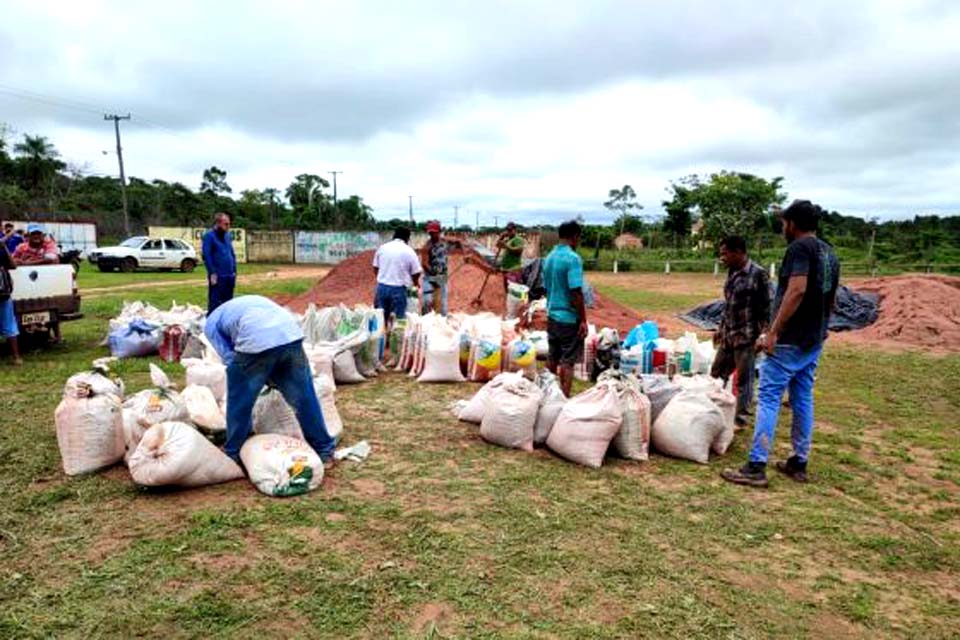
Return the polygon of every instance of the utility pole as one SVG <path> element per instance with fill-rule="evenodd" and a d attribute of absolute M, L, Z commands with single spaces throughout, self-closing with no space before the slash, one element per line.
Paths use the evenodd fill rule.
<path fill-rule="evenodd" d="M 454 220 L 453 227 L 455 231 L 458 226 L 458 212 L 459 208 L 458 206 L 454 206 Z"/>
<path fill-rule="evenodd" d="M 333 177 L 333 198 L 334 208 L 335 224 L 337 229 L 342 228 L 342 224 L 341 215 L 337 205 L 338 202 L 337 197 L 337 174 L 343 171 L 328 171 Z"/>
<path fill-rule="evenodd" d="M 412 195 L 408 195 L 409 203 L 409 216 L 411 225 L 414 225 L 414 218 L 412 202 Z"/>
<path fill-rule="evenodd" d="M 131 120 L 129 112 L 126 116 L 120 116 L 116 114 L 104 114 L 104 120 L 113 120 L 115 125 L 116 144 L 119 167 L 121 188 L 124 224 L 124 228 L 127 238 L 131 235 L 125 177 L 120 137 L 119 120 Z"/>
<path fill-rule="evenodd" d="M 342 174 L 344 171 L 328 171 L 333 177 L 333 193 L 334 205 L 336 208 L 338 202 L 337 197 L 337 174 Z"/>
<path fill-rule="evenodd" d="M 477 232 L 479 231 L 479 211 L 475 211 L 475 224 L 474 231 Z"/>
<path fill-rule="evenodd" d="M 499 216 L 494 215 L 494 220 L 495 224 L 494 225 L 495 229 L 499 229 L 498 222 Z"/>

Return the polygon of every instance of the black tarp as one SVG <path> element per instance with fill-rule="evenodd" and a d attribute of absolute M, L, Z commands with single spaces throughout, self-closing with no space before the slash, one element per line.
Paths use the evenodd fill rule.
<path fill-rule="evenodd" d="M 838 289 L 834 308 L 829 321 L 829 330 L 837 331 L 861 329 L 875 322 L 878 316 L 878 299 L 875 294 L 855 292 L 844 285 Z M 721 299 L 697 307 L 679 316 L 683 320 L 705 330 L 715 330 L 719 324 L 725 308 L 725 302 Z M 774 295 L 771 291 L 771 301 Z"/>

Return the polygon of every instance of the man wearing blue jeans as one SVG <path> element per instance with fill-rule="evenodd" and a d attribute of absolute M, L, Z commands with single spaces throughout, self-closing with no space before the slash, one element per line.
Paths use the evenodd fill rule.
<path fill-rule="evenodd" d="M 230 216 L 225 213 L 218 213 L 215 217 L 215 225 L 202 236 L 202 256 L 208 276 L 208 314 L 213 312 L 217 307 L 233 298 L 236 279 L 237 263 L 232 243 L 231 224 Z"/>
<path fill-rule="evenodd" d="M 411 233 L 409 229 L 401 227 L 395 230 L 393 239 L 379 247 L 375 254 L 372 264 L 377 280 L 377 287 L 375 293 L 374 307 L 382 310 L 388 326 L 392 321 L 391 316 L 395 319 L 404 319 L 407 311 L 407 287 L 417 287 L 422 269 L 418 255 L 409 245 Z"/>
<path fill-rule="evenodd" d="M 767 488 L 766 467 L 773 444 L 783 394 L 788 388 L 792 416 L 791 429 L 793 455 L 785 461 L 778 461 L 775 466 L 778 470 L 797 482 L 807 482 L 807 464 L 811 448 L 814 425 L 813 390 L 816 370 L 839 280 L 839 265 L 830 246 L 816 237 L 816 229 L 822 210 L 811 202 L 797 200 L 781 213 L 784 236 L 789 244 L 781 266 L 774 307 L 775 316 L 768 332 L 759 337 L 756 348 L 766 350 L 767 356 L 760 368 L 758 405 L 753 440 L 747 463 L 738 470 L 726 469 L 720 474 L 724 479 L 733 483 Z"/>
<path fill-rule="evenodd" d="M 314 386 L 309 365 L 302 346 L 303 332 L 292 314 L 269 299 L 259 296 L 242 296 L 222 304 L 207 317 L 205 334 L 227 367 L 227 439 L 223 451 L 240 464 L 239 451 L 251 432 L 253 407 L 264 385 L 268 383 L 277 388 L 294 410 L 306 441 L 326 463 L 332 461 L 336 442 L 328 433 Z"/>

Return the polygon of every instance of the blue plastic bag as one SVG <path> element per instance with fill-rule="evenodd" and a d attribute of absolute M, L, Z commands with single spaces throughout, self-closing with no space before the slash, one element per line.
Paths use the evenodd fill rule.
<path fill-rule="evenodd" d="M 108 341 L 112 356 L 119 358 L 140 357 L 151 355 L 157 353 L 162 342 L 163 336 L 161 327 L 139 319 L 135 319 L 126 326 L 117 329 L 110 333 Z"/>

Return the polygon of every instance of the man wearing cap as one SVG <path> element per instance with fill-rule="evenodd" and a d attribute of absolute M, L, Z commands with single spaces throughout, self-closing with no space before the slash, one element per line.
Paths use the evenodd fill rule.
<path fill-rule="evenodd" d="M 459 241 L 441 237 L 441 224 L 437 221 L 427 222 L 426 230 L 429 235 L 429 239 L 420 252 L 420 256 L 424 275 L 422 312 L 426 313 L 432 311 L 446 316 L 448 312 L 448 254 L 451 247 L 461 246 Z"/>
<path fill-rule="evenodd" d="M 12 256 L 18 246 L 24 242 L 24 238 L 22 234 L 15 231 L 13 223 L 6 222 L 4 226 L 4 232 L 2 239 L 8 253 Z"/>
<path fill-rule="evenodd" d="M 27 241 L 20 243 L 17 247 L 12 257 L 16 265 L 28 265 L 59 264 L 59 251 L 55 243 L 45 235 L 43 226 L 36 223 L 30 223 L 27 229 Z"/>
<path fill-rule="evenodd" d="M 509 222 L 504 233 L 499 237 L 496 247 L 505 254 L 501 260 L 500 268 L 504 278 L 504 291 L 508 288 L 509 282 L 522 283 L 522 256 L 524 248 L 524 239 L 517 234 L 515 223 Z"/>

